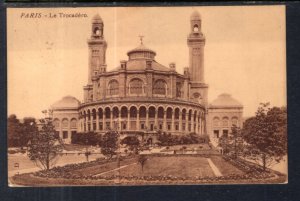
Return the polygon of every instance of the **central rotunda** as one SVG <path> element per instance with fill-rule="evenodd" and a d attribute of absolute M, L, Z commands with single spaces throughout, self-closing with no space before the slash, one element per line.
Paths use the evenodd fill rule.
<path fill-rule="evenodd" d="M 118 130 L 122 138 L 128 136 L 140 134 L 149 143 L 156 141 L 157 131 L 161 131 L 174 135 L 182 135 L 191 133 L 195 133 L 199 135 L 206 134 L 212 135 L 217 128 L 210 127 L 206 128 L 209 111 L 209 107 L 207 99 L 208 87 L 204 80 L 204 54 L 205 38 L 202 32 L 201 19 L 199 13 L 195 11 L 190 18 L 190 31 L 187 38 L 187 43 L 189 50 L 189 67 L 184 67 L 184 73 L 181 74 L 176 71 L 176 64 L 171 62 L 169 66 L 165 66 L 156 61 L 155 57 L 157 53 L 144 45 L 142 39 L 138 47 L 127 52 L 128 60 L 124 60 L 120 61 L 120 65 L 111 71 L 107 71 L 106 58 L 107 43 L 104 36 L 104 25 L 103 21 L 99 15 L 93 17 L 91 27 L 91 35 L 87 42 L 89 52 L 88 81 L 86 86 L 84 86 L 84 99 L 81 104 L 76 98 L 68 96 L 59 101 L 52 106 L 53 112 L 54 124 L 59 134 L 66 143 L 71 143 L 71 135 L 77 132 L 82 133 L 93 132 L 103 134 L 110 130 Z M 230 113 L 231 109 L 227 106 L 225 111 Z"/>
<path fill-rule="evenodd" d="M 92 31 L 90 39 L 88 40 L 89 52 L 89 72 L 88 83 L 84 88 L 84 101 L 79 108 L 79 112 L 80 132 L 94 131 L 99 132 L 105 132 L 110 129 L 116 129 L 125 134 L 135 133 L 138 131 L 150 131 L 161 130 L 173 134 L 191 133 L 192 132 L 199 134 L 205 133 L 205 110 L 207 103 L 207 91 L 208 87 L 204 82 L 203 50 L 205 43 L 205 38 L 201 31 L 201 19 L 199 14 L 195 11 L 190 18 L 191 28 L 187 41 L 189 47 L 190 67 L 185 67 L 183 76 L 177 72 L 175 63 L 170 63 L 168 67 L 164 66 L 155 60 L 156 52 L 146 47 L 141 40 L 141 44 L 135 49 L 128 51 L 128 60 L 120 61 L 120 66 L 111 71 L 106 72 L 106 51 L 107 45 L 103 33 L 104 24 L 100 16 L 96 15 L 92 21 Z"/>

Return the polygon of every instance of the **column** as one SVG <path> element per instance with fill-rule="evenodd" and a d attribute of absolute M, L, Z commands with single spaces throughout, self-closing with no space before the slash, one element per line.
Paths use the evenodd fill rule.
<path fill-rule="evenodd" d="M 175 113 L 173 109 L 172 111 L 172 118 L 171 127 L 171 131 L 174 132 L 175 131 L 175 127 L 174 129 L 175 125 L 174 122 L 175 124 Z"/>
<path fill-rule="evenodd" d="M 99 113 L 100 112 L 96 111 L 96 131 L 99 131 Z"/>
<path fill-rule="evenodd" d="M 136 126 L 137 130 L 140 130 L 140 124 L 139 113 L 139 109 L 137 112 L 137 116 L 136 123 L 137 125 Z"/>
<path fill-rule="evenodd" d="M 103 130 L 106 130 L 106 118 L 104 110 L 103 112 L 103 117 L 102 122 L 103 126 L 102 124 Z"/>
<path fill-rule="evenodd" d="M 191 132 L 195 132 L 194 129 L 194 113 L 192 111 L 191 122 Z"/>
<path fill-rule="evenodd" d="M 203 133 L 203 120 L 202 115 L 201 113 L 200 122 L 200 131 L 202 135 Z"/>
<path fill-rule="evenodd" d="M 61 119 L 59 125 L 60 123 L 59 136 L 62 140 L 63 137 L 62 130 L 62 121 Z"/>
<path fill-rule="evenodd" d="M 199 122 L 199 115 L 197 113 L 196 120 L 196 129 L 195 131 L 198 135 L 199 133 L 199 128 L 198 130 Z"/>
<path fill-rule="evenodd" d="M 149 126 L 149 121 L 148 123 L 149 119 L 149 109 L 146 109 L 146 120 L 145 124 L 148 129 L 150 129 Z"/>
<path fill-rule="evenodd" d="M 67 130 L 68 134 L 67 143 L 71 143 L 71 122 L 68 118 L 68 132 Z"/>
<path fill-rule="evenodd" d="M 127 112 L 128 110 L 127 117 L 127 130 L 130 130 L 130 113 L 128 109 Z"/>
<path fill-rule="evenodd" d="M 110 113 L 111 111 L 110 118 L 110 127 L 113 131 L 114 128 L 113 121 L 113 112 L 111 109 Z"/>
<path fill-rule="evenodd" d="M 182 132 L 182 111 L 180 111 L 179 114 L 179 132 Z"/>
<path fill-rule="evenodd" d="M 155 108 L 155 116 L 154 125 L 157 129 L 158 127 L 158 109 Z"/>
<path fill-rule="evenodd" d="M 118 120 L 118 128 L 120 132 L 122 129 L 122 123 L 121 125 L 122 121 L 121 116 L 121 112 L 119 109 Z"/>
<path fill-rule="evenodd" d="M 167 112 L 168 111 L 164 110 L 164 114 L 163 123 L 163 127 L 164 131 L 167 131 Z"/>
<path fill-rule="evenodd" d="M 85 117 L 84 126 L 85 124 L 85 132 L 89 131 L 88 130 L 88 119 L 89 118 Z"/>
<path fill-rule="evenodd" d="M 187 111 L 186 115 L 185 126 L 186 124 L 185 129 L 185 133 L 186 133 L 190 132 L 188 131 L 189 125 L 189 114 Z"/>

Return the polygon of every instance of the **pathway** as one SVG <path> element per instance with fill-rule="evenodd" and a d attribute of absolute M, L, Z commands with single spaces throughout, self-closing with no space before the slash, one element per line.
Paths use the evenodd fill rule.
<path fill-rule="evenodd" d="M 218 176 L 223 176 L 219 170 L 211 160 L 210 158 L 207 158 L 207 160 L 209 164 L 215 175 L 215 176 L 220 177 Z"/>
<path fill-rule="evenodd" d="M 100 176 L 104 174 L 108 174 L 107 173 L 122 169 L 131 165 L 138 164 L 136 163 L 131 163 L 133 164 L 129 164 L 127 165 L 121 166 L 118 168 L 104 172 L 94 175 L 95 176 Z"/>

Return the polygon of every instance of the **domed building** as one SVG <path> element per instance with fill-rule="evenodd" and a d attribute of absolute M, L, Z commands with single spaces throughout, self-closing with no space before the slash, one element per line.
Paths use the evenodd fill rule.
<path fill-rule="evenodd" d="M 76 118 L 77 132 L 83 133 L 90 132 L 104 133 L 111 129 L 118 130 L 122 138 L 128 136 L 139 134 L 143 134 L 145 140 L 149 143 L 155 143 L 156 139 L 156 134 L 158 130 L 175 135 L 182 135 L 191 133 L 195 133 L 201 135 L 207 133 L 206 120 L 208 105 L 207 100 L 208 86 L 204 80 L 204 55 L 205 37 L 201 29 L 201 18 L 198 12 L 194 12 L 191 16 L 190 21 L 190 32 L 187 38 L 187 44 L 189 48 L 189 67 L 185 67 L 183 75 L 177 72 L 175 63 L 170 62 L 169 66 L 165 66 L 156 61 L 156 52 L 143 44 L 142 37 L 139 46 L 127 52 L 128 59 L 120 61 L 120 65 L 112 70 L 107 72 L 106 56 L 107 43 L 104 36 L 104 23 L 100 16 L 96 15 L 92 20 L 91 29 L 91 35 L 87 42 L 89 50 L 88 81 L 86 86 L 84 86 L 84 99 L 82 103 L 77 102 L 77 109 L 75 102 L 70 101 Z M 63 110 L 58 110 L 54 107 L 53 117 L 58 119 L 62 127 L 62 118 L 55 115 L 62 115 Z M 63 137 L 65 130 L 61 127 L 57 127 Z M 71 128 L 71 119 L 68 117 L 68 127 Z M 72 128 L 68 134 L 68 140 L 73 131 Z M 70 111 L 65 110 L 67 115 Z"/>
<path fill-rule="evenodd" d="M 79 124 L 78 123 L 78 109 L 80 105 L 80 101 L 75 98 L 76 97 L 69 96 L 65 96 L 60 100 L 53 104 L 50 108 L 53 112 L 53 123 L 57 132 L 61 138 L 62 138 L 65 143 L 70 143 L 71 141 L 71 135 L 77 132 Z"/>
<path fill-rule="evenodd" d="M 242 127 L 243 113 L 243 105 L 229 94 L 224 93 L 224 94 L 219 95 L 218 98 L 211 102 L 208 107 L 207 130 L 211 140 L 214 145 L 217 145 L 219 138 L 224 135 L 227 137 L 231 130 L 231 126 L 235 125 L 238 127 Z"/>

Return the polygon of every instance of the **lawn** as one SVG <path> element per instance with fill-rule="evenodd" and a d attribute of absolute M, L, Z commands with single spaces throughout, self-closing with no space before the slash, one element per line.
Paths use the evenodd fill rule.
<path fill-rule="evenodd" d="M 278 175 L 269 179 L 259 179 L 243 177 L 245 173 L 223 159 L 222 156 L 213 155 L 209 157 L 214 165 L 213 164 L 212 168 L 208 162 L 208 158 L 200 155 L 148 155 L 143 171 L 141 166 L 138 162 L 137 157 L 126 158 L 121 161 L 120 168 L 118 168 L 116 160 L 104 162 L 98 161 L 87 163 L 92 165 L 75 166 L 70 169 L 60 169 L 54 173 L 54 175 L 61 174 L 59 177 L 46 176 L 31 174 L 22 174 L 12 177 L 12 183 L 20 185 L 30 186 L 77 185 L 136 185 L 140 184 L 144 185 L 163 184 L 194 184 L 217 183 L 229 184 L 246 183 L 283 183 L 286 179 L 285 175 Z M 220 171 L 223 176 L 219 177 L 215 176 L 216 169 L 212 170 L 213 166 L 215 166 Z M 236 176 L 241 175 L 241 177 Z"/>
<path fill-rule="evenodd" d="M 133 164 L 119 170 L 108 172 L 105 176 L 117 175 L 119 171 L 121 176 L 167 176 L 172 175 L 170 176 L 185 177 L 203 177 L 207 176 L 211 177 L 215 175 L 214 174 L 208 163 L 207 159 L 203 157 L 185 156 L 175 156 L 153 157 L 149 156 L 144 167 L 143 172 L 140 164 L 136 163 Z"/>
<path fill-rule="evenodd" d="M 225 161 L 222 157 L 218 156 L 212 156 L 210 157 L 212 161 L 219 170 L 220 171 L 222 175 L 227 175 L 236 174 L 236 175 L 245 174 L 240 170 L 236 168 L 236 167 Z"/>

